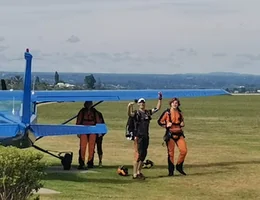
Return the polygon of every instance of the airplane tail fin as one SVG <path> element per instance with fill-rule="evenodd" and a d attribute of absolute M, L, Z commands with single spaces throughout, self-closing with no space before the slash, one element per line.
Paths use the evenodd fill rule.
<path fill-rule="evenodd" d="M 32 56 L 29 52 L 29 49 L 26 49 L 26 51 L 24 55 L 24 57 L 26 61 L 26 65 L 24 79 L 24 91 L 23 95 L 22 112 L 22 122 L 26 124 L 28 124 L 30 123 L 31 111 L 31 70 Z"/>

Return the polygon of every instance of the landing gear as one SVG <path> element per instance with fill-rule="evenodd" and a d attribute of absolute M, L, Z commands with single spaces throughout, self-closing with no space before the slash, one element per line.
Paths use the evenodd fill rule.
<path fill-rule="evenodd" d="M 56 155 L 52 153 L 47 150 L 45 150 L 35 145 L 33 145 L 31 146 L 38 150 L 48 154 L 61 160 L 61 164 L 62 164 L 64 170 L 69 170 L 71 169 L 71 165 L 73 158 L 73 152 L 60 152 L 58 153 L 60 154 Z M 63 154 L 64 154 L 64 156 L 60 155 Z"/>
<path fill-rule="evenodd" d="M 69 170 L 71 169 L 71 165 L 73 157 L 73 152 L 69 152 L 71 153 L 65 153 L 65 154 L 64 156 L 60 156 L 60 153 L 59 156 L 61 160 L 61 164 L 63 165 L 63 169 L 65 170 Z"/>

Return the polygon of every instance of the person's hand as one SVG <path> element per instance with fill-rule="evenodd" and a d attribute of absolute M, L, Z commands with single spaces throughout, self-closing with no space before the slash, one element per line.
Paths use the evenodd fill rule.
<path fill-rule="evenodd" d="M 158 99 L 161 100 L 162 100 L 162 92 L 158 92 Z"/>
<path fill-rule="evenodd" d="M 171 127 L 172 125 L 172 123 L 171 122 L 167 122 L 167 128 Z"/>
<path fill-rule="evenodd" d="M 98 134 L 98 137 L 102 137 L 102 134 Z"/>
<path fill-rule="evenodd" d="M 129 106 L 133 106 L 134 104 L 134 102 L 131 102 L 127 105 Z"/>
<path fill-rule="evenodd" d="M 184 127 L 184 123 L 183 120 L 180 124 L 181 127 Z"/>

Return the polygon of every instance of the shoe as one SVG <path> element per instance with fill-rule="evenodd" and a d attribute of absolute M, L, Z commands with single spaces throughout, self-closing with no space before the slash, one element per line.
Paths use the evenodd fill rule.
<path fill-rule="evenodd" d="M 137 177 L 140 179 L 145 180 L 145 176 L 141 173 L 136 175 L 138 176 Z"/>
<path fill-rule="evenodd" d="M 137 176 L 132 176 L 133 179 L 144 180 L 145 180 L 145 176 L 141 173 L 139 174 L 135 175 Z"/>
<path fill-rule="evenodd" d="M 87 164 L 88 168 L 94 168 L 94 166 L 93 162 L 89 161 Z"/>
<path fill-rule="evenodd" d="M 174 174 L 175 173 L 171 172 L 167 175 L 170 176 L 174 176 Z"/>
<path fill-rule="evenodd" d="M 174 176 L 174 164 L 171 162 L 170 157 L 168 157 L 168 176 Z"/>
<path fill-rule="evenodd" d="M 186 175 L 186 174 L 183 170 L 183 162 L 181 163 L 176 165 L 176 170 L 180 172 L 182 175 Z"/>
<path fill-rule="evenodd" d="M 102 161 L 99 162 L 99 166 L 101 169 L 102 165 Z"/>
<path fill-rule="evenodd" d="M 80 170 L 88 170 L 88 168 L 84 165 L 79 165 L 77 169 Z"/>

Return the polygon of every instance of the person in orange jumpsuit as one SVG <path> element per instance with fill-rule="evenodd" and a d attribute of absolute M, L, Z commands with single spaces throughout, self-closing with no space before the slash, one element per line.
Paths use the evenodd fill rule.
<path fill-rule="evenodd" d="M 94 153 L 97 134 L 82 134 L 77 136 L 80 138 L 80 144 L 79 157 L 78 161 L 79 163 L 78 169 L 86 169 L 85 164 L 86 149 L 88 145 L 88 157 L 87 168 L 93 168 L 93 159 Z M 77 125 L 94 125 L 97 123 L 102 123 L 102 120 L 99 115 L 97 110 L 94 108 L 92 108 L 93 102 L 91 101 L 86 101 L 84 104 L 84 108 L 81 109 L 78 114 L 76 122 Z"/>
<path fill-rule="evenodd" d="M 185 124 L 184 123 L 184 118 L 182 113 L 179 107 L 180 106 L 180 102 L 178 98 L 174 98 L 169 102 L 170 106 L 170 109 L 163 112 L 159 119 L 158 120 L 158 124 L 162 127 L 166 128 L 166 133 L 168 136 L 168 140 L 166 141 L 168 153 L 168 166 L 169 176 L 173 176 L 174 174 L 174 152 L 175 146 L 176 144 L 179 149 L 180 153 L 177 162 L 176 166 L 176 170 L 180 172 L 181 174 L 186 175 L 186 174 L 183 170 L 183 165 L 185 158 L 187 154 L 187 147 L 184 134 L 182 128 Z"/>

